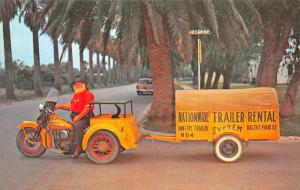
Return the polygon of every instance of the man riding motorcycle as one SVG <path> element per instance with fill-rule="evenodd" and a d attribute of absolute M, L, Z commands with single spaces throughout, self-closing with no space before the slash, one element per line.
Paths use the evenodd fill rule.
<path fill-rule="evenodd" d="M 85 127 L 89 125 L 90 117 L 90 111 L 94 109 L 94 106 L 91 106 L 88 104 L 94 101 L 94 96 L 88 89 L 84 80 L 78 78 L 72 83 L 72 87 L 74 91 L 74 94 L 70 102 L 71 103 L 59 104 L 55 105 L 55 110 L 60 109 L 68 110 L 72 111 L 70 116 L 72 120 L 74 123 L 74 144 L 75 150 L 73 155 L 72 158 L 78 158 L 82 150 L 82 145 L 83 131 Z"/>

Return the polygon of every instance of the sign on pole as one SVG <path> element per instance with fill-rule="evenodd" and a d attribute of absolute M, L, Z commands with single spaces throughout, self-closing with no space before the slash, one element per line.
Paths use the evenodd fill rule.
<path fill-rule="evenodd" d="M 200 38 L 199 37 L 201 35 L 208 35 L 210 34 L 210 30 L 190 30 L 189 33 L 191 35 L 196 35 L 198 36 L 197 45 L 198 49 L 197 53 L 198 51 L 198 59 L 197 63 L 198 67 L 198 90 L 200 90 L 200 79 L 201 75 L 200 68 L 200 64 L 202 64 L 202 43 Z"/>

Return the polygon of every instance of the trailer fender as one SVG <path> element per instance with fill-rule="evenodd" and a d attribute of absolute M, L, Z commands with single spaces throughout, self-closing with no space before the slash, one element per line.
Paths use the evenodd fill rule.
<path fill-rule="evenodd" d="M 243 141 L 247 142 L 249 140 L 242 138 L 242 136 L 240 134 L 232 132 L 226 132 L 222 133 L 214 137 L 212 141 L 214 143 L 224 136 L 229 135 L 230 135 L 237 137 L 241 142 L 245 142 Z"/>
<path fill-rule="evenodd" d="M 85 150 L 86 150 L 88 142 L 91 136 L 96 132 L 100 130 L 102 130 L 110 132 L 117 137 L 118 140 L 120 144 L 123 148 L 127 149 L 128 146 L 126 142 L 126 134 L 123 134 L 118 130 L 116 128 L 106 124 L 100 124 L 98 125 L 88 129 L 84 135 L 82 142 L 82 149 Z"/>

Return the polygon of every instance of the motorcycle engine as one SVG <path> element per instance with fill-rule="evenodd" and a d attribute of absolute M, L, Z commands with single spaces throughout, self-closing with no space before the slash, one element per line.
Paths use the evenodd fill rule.
<path fill-rule="evenodd" d="M 69 151 L 70 147 L 70 144 L 73 143 L 74 135 L 74 131 L 72 130 L 58 130 L 56 131 L 55 140 L 56 144 L 61 150 L 65 151 Z"/>

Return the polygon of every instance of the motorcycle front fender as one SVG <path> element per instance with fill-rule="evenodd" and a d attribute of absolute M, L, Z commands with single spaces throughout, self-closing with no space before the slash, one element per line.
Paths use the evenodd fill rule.
<path fill-rule="evenodd" d="M 35 121 L 22 121 L 21 124 L 20 123 L 17 127 L 18 129 L 29 128 L 37 128 L 39 126 L 37 122 Z"/>
<path fill-rule="evenodd" d="M 49 134 L 45 128 L 42 128 L 40 132 L 41 140 L 42 140 L 42 144 L 44 148 L 48 148 L 47 149 L 52 147 L 52 135 L 50 133 Z M 25 128 L 36 128 L 40 125 L 35 121 L 23 121 L 22 123 L 17 126 L 17 128 L 21 130 Z M 24 131 L 25 133 L 25 130 Z"/>

